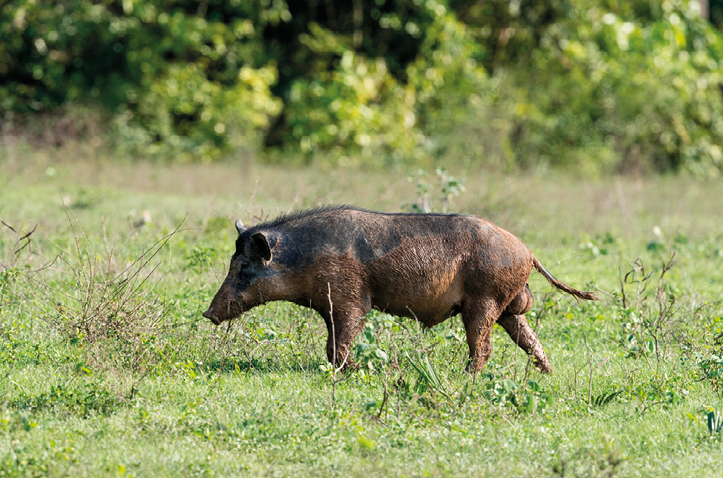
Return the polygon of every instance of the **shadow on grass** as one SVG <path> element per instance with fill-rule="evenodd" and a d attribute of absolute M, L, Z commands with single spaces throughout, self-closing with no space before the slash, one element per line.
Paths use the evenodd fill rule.
<path fill-rule="evenodd" d="M 222 358 L 210 360 L 198 366 L 197 370 L 209 373 L 214 373 L 253 372 L 263 374 L 286 372 L 300 373 L 315 376 L 319 376 L 325 373 L 319 368 L 327 362 L 320 360 L 309 360 L 306 367 L 297 362 L 292 364 L 285 362 L 280 363 L 271 358 L 262 359 L 240 360 L 229 358 Z"/>

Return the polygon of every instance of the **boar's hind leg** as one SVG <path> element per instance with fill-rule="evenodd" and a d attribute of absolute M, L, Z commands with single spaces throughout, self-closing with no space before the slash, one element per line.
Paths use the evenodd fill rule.
<path fill-rule="evenodd" d="M 552 372 L 552 367 L 537 336 L 530 326 L 526 319 L 524 314 L 528 312 L 532 305 L 532 296 L 528 286 L 526 285 L 498 319 L 497 323 L 504 328 L 515 343 L 529 355 L 533 356 L 533 362 L 538 369 L 544 373 L 548 373 Z"/>
<path fill-rule="evenodd" d="M 467 372 L 477 372 L 481 370 L 488 360 L 491 354 L 491 331 L 500 314 L 499 307 L 496 302 L 490 300 L 488 301 L 480 301 L 470 304 L 465 304 L 462 313 L 462 317 L 465 327 L 469 351 L 469 360 L 466 369 Z"/>
<path fill-rule="evenodd" d="M 506 331 L 519 347 L 524 350 L 527 354 L 532 356 L 534 365 L 543 373 L 548 373 L 552 372 L 552 367 L 537 336 L 528 323 L 524 315 L 516 315 L 505 312 L 500 318 L 498 322 Z"/>

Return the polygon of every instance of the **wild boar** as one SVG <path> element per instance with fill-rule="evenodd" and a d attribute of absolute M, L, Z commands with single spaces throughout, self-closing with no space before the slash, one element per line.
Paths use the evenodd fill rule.
<path fill-rule="evenodd" d="M 238 235 L 228 274 L 204 316 L 216 324 L 235 318 L 254 307 L 272 301 L 284 300 L 313 309 L 325 320 L 328 332 L 326 351 L 328 359 L 332 364 L 349 366 L 351 344 L 363 325 L 365 315 L 373 308 L 393 315 L 415 319 L 428 328 L 461 313 L 469 349 L 468 371 L 477 372 L 484 366 L 491 354 L 491 333 L 495 323 L 501 325 L 516 344 L 529 354 L 540 372 L 552 372 L 552 367 L 537 336 L 525 318 L 534 300 L 526 282 L 533 267 L 555 287 L 580 299 L 597 300 L 593 293 L 576 290 L 554 278 L 523 243 L 507 231 L 481 218 L 457 214 L 426 214 L 382 213 L 346 206 L 319 208 L 282 216 L 246 229 L 240 220 L 236 222 Z"/>

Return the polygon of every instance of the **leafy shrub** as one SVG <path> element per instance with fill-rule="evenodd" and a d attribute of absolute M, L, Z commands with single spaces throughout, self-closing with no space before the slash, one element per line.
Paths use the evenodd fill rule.
<path fill-rule="evenodd" d="M 392 328 L 393 321 L 392 317 L 386 314 L 382 314 L 375 311 L 368 319 L 362 334 L 358 341 L 356 359 L 361 366 L 370 370 L 375 370 L 385 367 L 389 360 L 388 354 L 378 339 L 377 335 L 378 331 Z"/>
<path fill-rule="evenodd" d="M 218 258 L 218 252 L 213 248 L 196 245 L 193 249 L 186 254 L 187 263 L 186 268 L 193 270 L 198 273 L 205 269 L 212 267 L 212 263 Z"/>
<path fill-rule="evenodd" d="M 417 196 L 415 203 L 401 203 L 401 209 L 417 213 L 428 213 L 433 211 L 446 213 L 455 198 L 467 190 L 463 184 L 467 178 L 456 178 L 448 174 L 446 168 L 436 168 L 435 172 L 437 179 L 437 186 L 436 188 L 426 180 L 427 172 L 421 169 L 415 173 L 408 175 L 408 180 L 415 183 L 415 192 Z"/>
<path fill-rule="evenodd" d="M 70 104 L 99 104 L 111 117 L 119 148 L 131 154 L 186 160 L 209 161 L 234 152 L 260 149 L 313 155 L 321 152 L 338 164 L 385 166 L 413 163 L 428 166 L 444 161 L 484 164 L 505 168 L 563 167 L 594 175 L 613 171 L 684 170 L 700 176 L 718 175 L 723 165 L 723 100 L 719 90 L 723 43 L 720 33 L 700 16 L 698 0 L 611 2 L 600 0 L 566 0 L 520 2 L 452 0 L 351 2 L 303 4 L 276 0 L 189 2 L 185 0 L 111 0 L 97 4 L 86 0 L 63 4 L 18 0 L 0 8 L 0 22 L 9 27 L 0 31 L 0 104 L 5 112 L 35 113 Z"/>
<path fill-rule="evenodd" d="M 301 152 L 310 153 L 320 150 L 332 150 L 340 154 L 357 150 L 367 157 L 377 154 L 388 155 L 410 154 L 420 139 L 419 132 L 415 127 L 413 104 L 402 86 L 392 77 L 383 58 L 371 60 L 359 55 L 328 31 L 317 25 L 310 25 L 311 35 L 304 36 L 301 41 L 317 56 L 341 56 L 330 71 L 321 71 L 312 80 L 300 79 L 293 83 L 285 111 L 287 128 Z"/>
<path fill-rule="evenodd" d="M 518 413 L 534 413 L 538 411 L 542 411 L 548 405 L 552 399 L 552 395 L 540 387 L 538 383 L 532 380 L 528 380 L 526 385 L 511 379 L 498 380 L 491 378 L 486 387 L 485 396 L 491 403 L 498 405 L 504 408 L 508 408 Z"/>
<path fill-rule="evenodd" d="M 712 388 L 717 392 L 721 392 L 723 389 L 723 357 L 715 354 L 712 354 L 708 356 L 704 356 L 700 354 L 697 354 L 696 364 L 698 367 L 704 379 L 708 380 L 710 383 Z"/>
<path fill-rule="evenodd" d="M 18 440 L 14 441 L 11 445 L 5 448 L 0 456 L 0 478 L 18 478 L 69 475 L 69 468 L 79 461 L 78 453 L 75 447 L 73 438 L 69 437 L 61 442 L 51 440 L 41 446 L 33 446 Z M 13 420 L 13 425 L 19 422 L 20 426 L 28 432 L 38 424 L 24 416 Z"/>
<path fill-rule="evenodd" d="M 115 123 L 123 145 L 132 151 L 150 154 L 185 151 L 194 158 L 210 160 L 238 145 L 252 147 L 258 143 L 258 134 L 269 124 L 269 118 L 278 112 L 280 102 L 271 95 L 269 88 L 277 79 L 272 63 L 255 68 L 255 62 L 262 44 L 261 32 L 266 22 L 278 20 L 285 10 L 283 3 L 265 7 L 263 2 L 230 2 L 205 4 L 205 16 L 196 4 L 178 0 L 169 2 L 157 0 L 93 2 L 83 1 L 60 4 L 22 0 L 6 4 L 0 11 L 0 23 L 10 26 L 0 31 L 0 102 L 5 110 L 27 112 L 50 110 L 67 102 L 90 101 L 117 115 Z"/>
<path fill-rule="evenodd" d="M 29 394 L 22 392 L 11 401 L 10 407 L 21 410 L 34 412 L 49 409 L 63 409 L 71 414 L 86 417 L 91 413 L 108 414 L 113 412 L 119 405 L 118 401 L 104 388 L 92 383 L 88 383 L 74 389 L 62 385 L 52 386 L 49 391 L 38 394 Z"/>
<path fill-rule="evenodd" d="M 685 169 L 699 175 L 717 174 L 723 164 L 723 155 L 719 145 L 723 136 L 723 103 L 718 86 L 721 80 L 719 63 L 723 57 L 721 37 L 698 15 L 698 1 L 679 0 L 674 2 L 577 2 L 565 1 L 525 3 L 518 12 L 496 26 L 492 21 L 495 15 L 500 15 L 500 2 L 491 2 L 494 7 L 480 10 L 470 7 L 462 18 L 480 28 L 478 37 L 497 58 L 490 65 L 500 77 L 500 98 L 495 108 L 504 126 L 502 141 L 509 141 L 507 154 L 519 165 L 571 166 L 590 173 L 614 170 Z M 506 36 L 512 35 L 504 45 L 499 42 Z"/>

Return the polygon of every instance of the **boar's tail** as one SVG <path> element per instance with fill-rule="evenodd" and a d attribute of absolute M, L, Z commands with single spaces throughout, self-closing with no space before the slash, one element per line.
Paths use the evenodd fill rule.
<path fill-rule="evenodd" d="M 536 270 L 546 278 L 552 285 L 558 289 L 574 296 L 575 297 L 586 300 L 599 300 L 594 294 L 593 292 L 580 291 L 569 286 L 558 280 L 548 272 L 533 255 L 533 264 Z"/>

